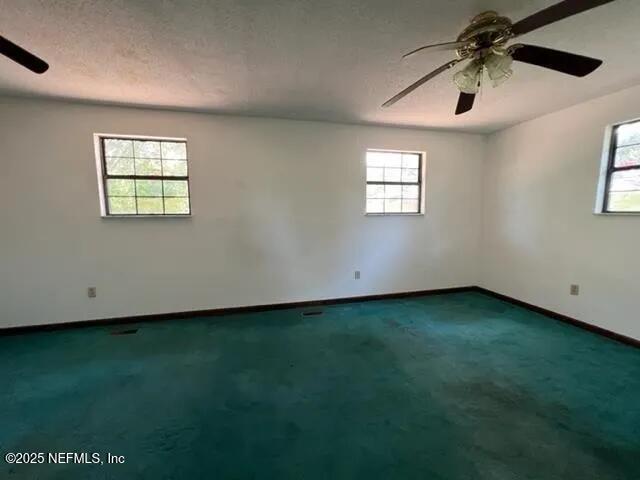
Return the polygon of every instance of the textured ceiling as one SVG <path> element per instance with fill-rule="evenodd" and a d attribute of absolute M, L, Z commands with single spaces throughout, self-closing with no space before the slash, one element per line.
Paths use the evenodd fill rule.
<path fill-rule="evenodd" d="M 402 61 L 401 54 L 423 44 L 453 40 L 473 15 L 490 8 L 516 20 L 556 2 L 550 0 L 113 0 L 0 0 L 0 33 L 40 55 L 52 65 L 49 71 L 40 77 L 0 57 L 0 94 L 33 95 L 133 105 L 144 105 L 248 115 L 347 122 L 387 124 L 488 132 L 601 95 L 640 83 L 640 31 L 637 26 L 640 10 L 639 0 L 619 0 L 523 36 L 523 41 L 605 59 L 605 65 L 589 77 L 579 79 L 518 63 L 513 78 L 497 89 L 486 87 L 472 113 L 457 117 L 453 115 L 457 94 L 449 71 L 387 110 L 379 105 L 399 90 L 452 57 L 450 52 L 427 53 Z"/>

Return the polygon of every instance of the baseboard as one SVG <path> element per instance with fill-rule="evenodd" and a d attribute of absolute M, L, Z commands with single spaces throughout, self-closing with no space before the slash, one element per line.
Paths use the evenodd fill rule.
<path fill-rule="evenodd" d="M 625 344 L 640 348 L 640 340 L 635 339 L 529 303 L 477 286 L 458 287 L 391 293 L 294 302 L 197 310 L 99 319 L 49 324 L 11 327 L 0 329 L 0 336 L 21 334 L 25 333 L 98 326 L 124 325 L 134 323 L 188 318 L 206 316 L 219 316 L 246 313 L 251 313 L 275 310 L 315 307 L 319 306 L 390 299 L 469 292 L 478 292 L 515 305 L 522 307 L 549 317 Z"/>
<path fill-rule="evenodd" d="M 625 344 L 640 348 L 640 340 L 620 334 L 586 322 L 537 306 L 481 287 L 474 287 L 474 290 L 487 295 L 536 312 L 560 321 Z"/>
<path fill-rule="evenodd" d="M 0 329 L 0 336 L 36 332 L 95 326 L 122 325 L 141 322 L 169 320 L 205 316 L 218 316 L 245 313 L 263 312 L 264 311 L 313 307 L 345 303 L 370 301 L 455 293 L 474 291 L 478 288 L 470 285 L 465 287 L 459 287 L 369 295 L 283 303 L 221 308 L 154 314 L 109 318 L 50 324 L 9 327 Z"/>

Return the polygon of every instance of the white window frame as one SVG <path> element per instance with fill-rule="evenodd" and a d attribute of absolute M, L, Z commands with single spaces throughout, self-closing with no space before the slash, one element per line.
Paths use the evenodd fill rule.
<path fill-rule="evenodd" d="M 605 129 L 605 132 L 597 187 L 596 200 L 594 214 L 599 215 L 624 216 L 640 216 L 640 212 L 630 211 L 631 212 L 617 211 L 608 211 L 607 206 L 609 191 L 609 184 L 612 171 L 612 167 L 617 147 L 615 141 L 615 137 L 617 128 L 623 125 L 640 122 L 640 118 L 629 120 L 608 125 Z"/>
<path fill-rule="evenodd" d="M 115 218 L 119 219 L 126 218 L 138 219 L 145 218 L 189 218 L 193 216 L 192 190 L 190 179 L 191 177 L 191 166 L 187 149 L 188 174 L 187 178 L 189 193 L 189 214 L 108 214 L 107 198 L 104 180 L 105 176 L 102 146 L 103 139 L 116 138 L 120 139 L 145 140 L 175 142 L 183 142 L 188 143 L 187 138 L 181 137 L 164 137 L 149 135 L 116 134 L 110 133 L 94 133 L 94 149 L 98 186 L 100 212 L 101 218 Z"/>
<path fill-rule="evenodd" d="M 364 203 L 363 212 L 366 217 L 379 217 L 396 216 L 407 217 L 424 216 L 426 203 L 425 199 L 426 195 L 426 191 L 425 187 L 426 181 L 426 152 L 417 150 L 378 148 L 371 147 L 366 149 L 363 162 L 364 166 Z M 420 156 L 419 165 L 419 212 L 404 213 L 400 212 L 379 213 L 373 212 L 371 213 L 367 212 L 367 182 L 367 152 L 377 152 L 405 154 L 416 154 Z"/>

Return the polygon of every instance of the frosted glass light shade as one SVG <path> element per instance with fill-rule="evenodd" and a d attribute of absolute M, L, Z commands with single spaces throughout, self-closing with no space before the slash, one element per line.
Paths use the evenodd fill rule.
<path fill-rule="evenodd" d="M 454 82 L 461 92 L 471 94 L 477 94 L 479 90 L 479 86 L 483 71 L 483 64 L 477 60 L 473 60 L 463 69 L 454 75 Z"/>
<path fill-rule="evenodd" d="M 493 52 L 486 57 L 484 65 L 485 65 L 488 75 L 491 80 L 494 87 L 498 86 L 511 77 L 513 72 L 511 66 L 513 62 L 513 58 L 509 54 L 498 52 L 499 53 Z"/>

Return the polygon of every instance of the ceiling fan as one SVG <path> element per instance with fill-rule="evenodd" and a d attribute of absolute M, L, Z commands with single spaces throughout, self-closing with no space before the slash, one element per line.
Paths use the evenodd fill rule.
<path fill-rule="evenodd" d="M 458 115 L 471 110 L 486 71 L 495 88 L 513 75 L 511 65 L 514 60 L 546 68 L 578 77 L 583 77 L 593 72 L 602 64 L 601 60 L 548 48 L 520 43 L 507 46 L 508 42 L 514 38 L 563 19 L 613 1 L 614 0 L 565 0 L 514 23 L 508 18 L 491 11 L 484 12 L 473 18 L 469 26 L 462 31 L 456 41 L 424 46 L 407 53 L 404 58 L 425 50 L 455 50 L 457 57 L 421 78 L 384 103 L 382 107 L 389 107 L 428 81 L 465 60 L 470 60 L 466 67 L 454 75 L 454 81 L 460 92 L 455 114 Z"/>
<path fill-rule="evenodd" d="M 49 66 L 46 62 L 28 51 L 10 41 L 4 37 L 0 35 L 0 54 L 5 55 L 5 56 L 37 74 L 41 74 L 48 70 Z"/>

